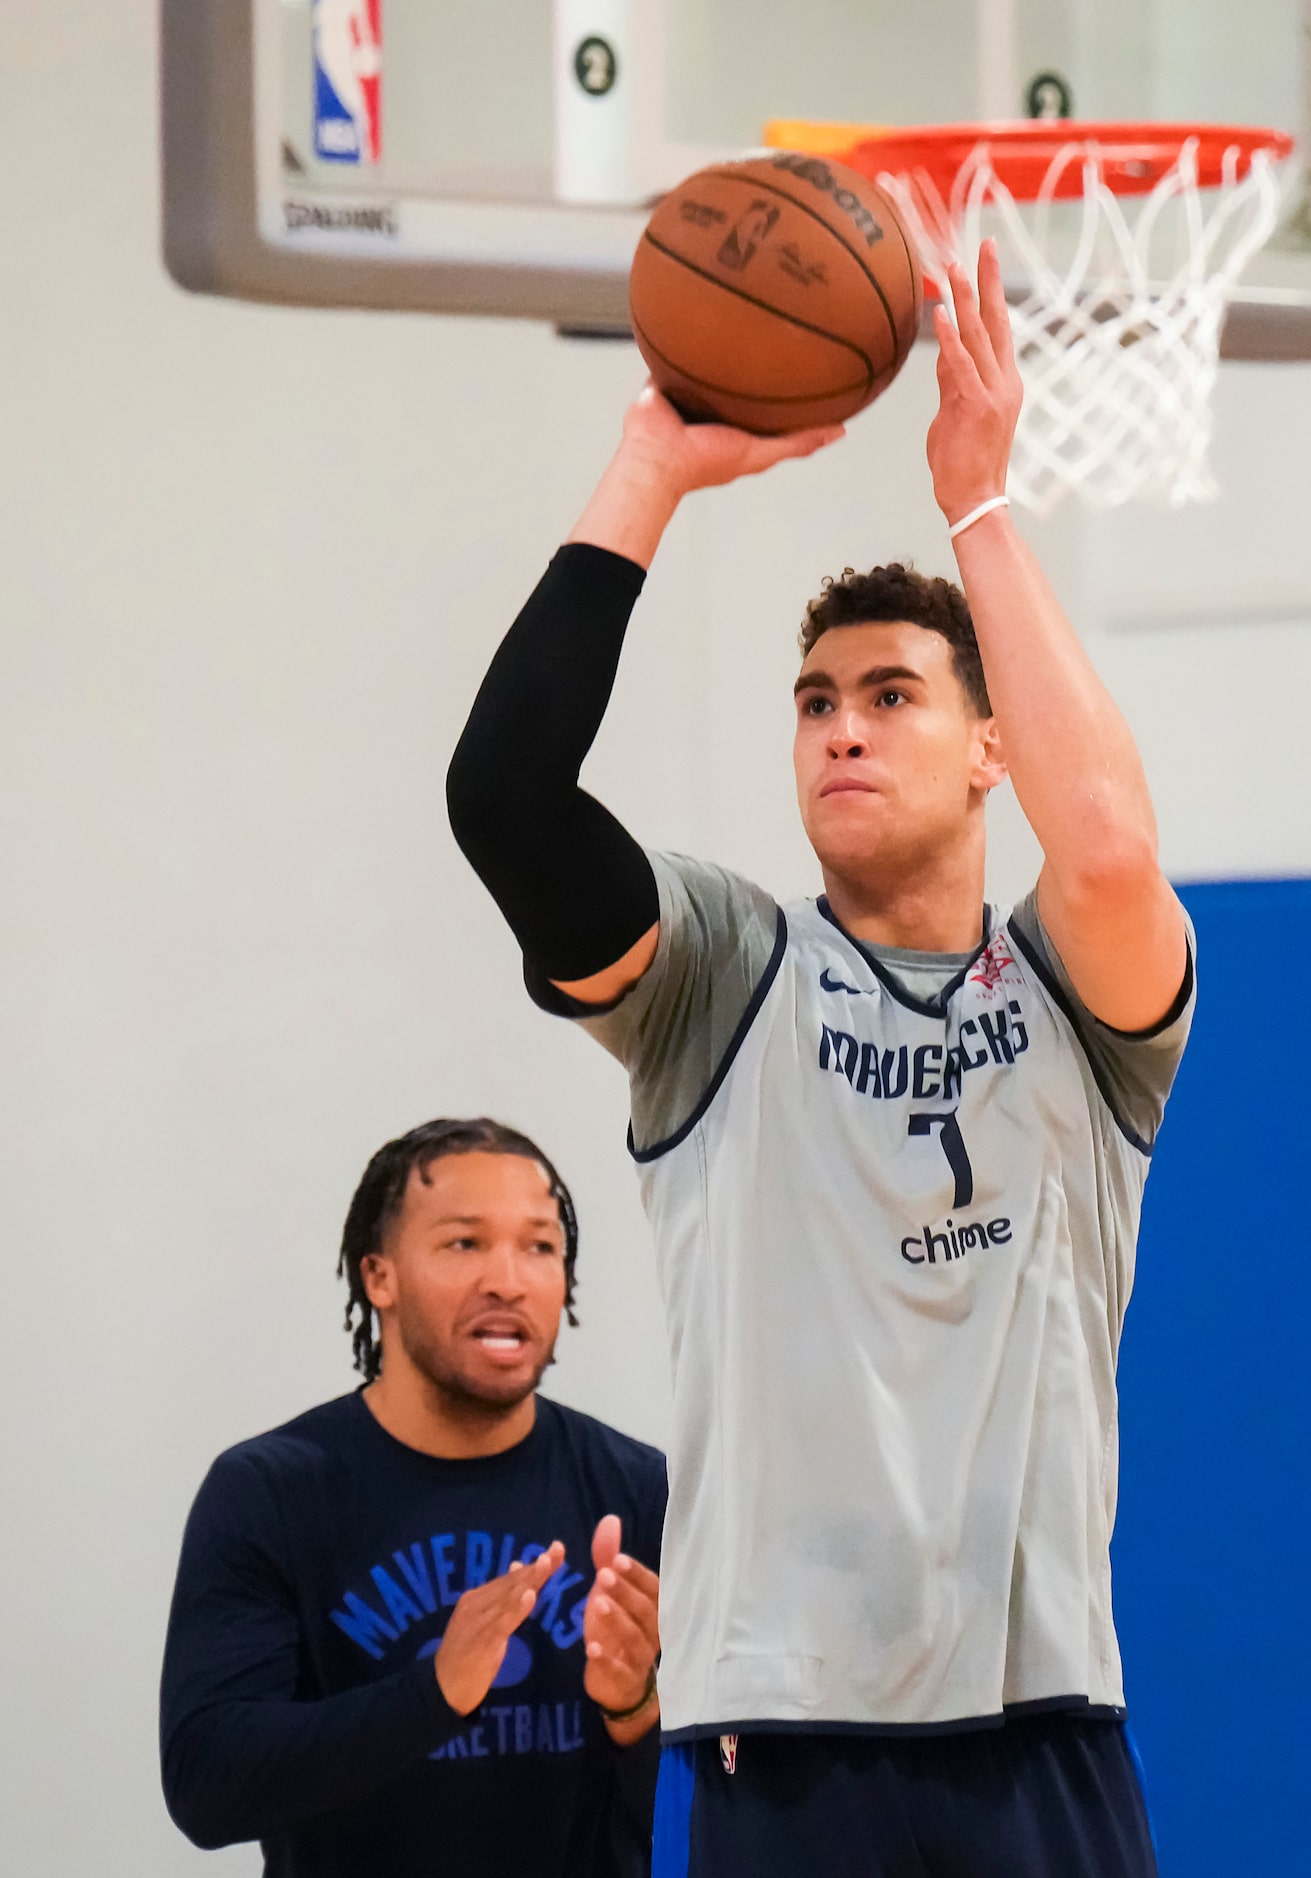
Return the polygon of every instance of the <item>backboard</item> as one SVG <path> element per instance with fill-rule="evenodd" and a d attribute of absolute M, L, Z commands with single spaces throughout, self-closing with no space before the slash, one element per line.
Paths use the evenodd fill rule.
<path fill-rule="evenodd" d="M 493 7 L 458 7 L 449 0 L 161 0 L 164 253 L 172 277 L 189 289 L 261 300 L 528 317 L 583 331 L 625 331 L 627 272 L 649 200 L 705 160 L 756 146 L 769 119 L 784 117 L 903 123 L 1020 116 L 1048 111 L 1121 118 L 1216 118 L 1302 130 L 1311 119 L 1311 0 L 1057 0 L 809 0 L 805 10 L 762 0 L 496 0 Z M 1292 177 L 1284 236 L 1254 262 L 1225 325 L 1225 354 L 1245 358 L 1311 357 L 1311 212 Z"/>

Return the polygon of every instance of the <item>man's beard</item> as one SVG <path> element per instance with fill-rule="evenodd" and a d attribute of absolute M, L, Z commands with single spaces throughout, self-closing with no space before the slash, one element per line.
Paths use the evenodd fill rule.
<path fill-rule="evenodd" d="M 422 1325 L 408 1321 L 403 1310 L 397 1316 L 402 1345 L 409 1359 L 439 1395 L 455 1408 L 487 1415 L 510 1410 L 535 1393 L 545 1372 L 556 1360 L 553 1343 L 527 1382 L 507 1377 L 502 1385 L 472 1382 L 446 1354 L 438 1342 L 426 1333 Z"/>

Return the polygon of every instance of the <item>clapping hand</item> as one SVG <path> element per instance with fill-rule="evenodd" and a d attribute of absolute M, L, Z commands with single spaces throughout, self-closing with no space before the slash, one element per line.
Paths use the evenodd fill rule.
<path fill-rule="evenodd" d="M 621 1521 L 609 1514 L 599 1522 L 591 1545 L 596 1577 L 585 1611 L 584 1634 L 587 1659 L 584 1684 L 587 1693 L 601 1708 L 621 1713 L 642 1706 L 629 1722 L 610 1724 L 612 1733 L 634 1740 L 651 1726 L 657 1713 L 654 1696 L 644 1703 L 658 1651 L 658 1575 L 620 1550 Z"/>
<path fill-rule="evenodd" d="M 435 1657 L 435 1672 L 441 1691 L 451 1708 L 461 1715 L 469 1715 L 482 1703 L 502 1665 L 511 1636 L 530 1614 L 544 1585 L 565 1559 L 563 1543 L 556 1541 L 528 1565 L 516 1560 L 505 1574 L 464 1592 L 455 1604 Z"/>

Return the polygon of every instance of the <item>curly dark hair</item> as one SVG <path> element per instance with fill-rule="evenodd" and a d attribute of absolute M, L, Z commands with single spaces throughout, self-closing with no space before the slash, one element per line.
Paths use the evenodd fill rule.
<path fill-rule="evenodd" d="M 381 1346 L 376 1335 L 376 1317 L 363 1283 L 362 1262 L 382 1252 L 385 1230 L 400 1211 L 411 1173 L 417 1169 L 424 1179 L 432 1162 L 450 1155 L 484 1152 L 521 1156 L 537 1163 L 546 1174 L 564 1231 L 565 1313 L 571 1326 L 579 1322 L 573 1310 L 578 1239 L 577 1219 L 571 1194 L 550 1160 L 530 1138 L 499 1122 L 483 1117 L 468 1119 L 437 1119 L 421 1125 L 378 1149 L 369 1162 L 349 1206 L 343 1230 L 337 1272 L 347 1279 L 349 1291 L 344 1327 L 351 1333 L 355 1368 L 371 1383 L 381 1370 Z"/>
<path fill-rule="evenodd" d="M 942 577 L 926 577 L 910 566 L 894 563 L 861 574 L 847 566 L 840 579 L 825 577 L 820 596 L 808 602 L 798 641 L 804 659 L 827 630 L 847 625 L 907 622 L 941 634 L 951 647 L 953 668 L 976 715 L 983 717 L 993 715 L 969 606 L 960 588 Z"/>

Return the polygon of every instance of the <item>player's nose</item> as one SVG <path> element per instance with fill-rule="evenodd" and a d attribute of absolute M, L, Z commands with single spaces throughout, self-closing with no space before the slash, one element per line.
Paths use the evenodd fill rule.
<path fill-rule="evenodd" d="M 517 1247 L 509 1242 L 499 1242 L 490 1247 L 479 1269 L 479 1288 L 484 1295 L 494 1297 L 507 1303 L 522 1299 L 525 1291 L 520 1260 Z"/>
<path fill-rule="evenodd" d="M 828 752 L 834 759 L 853 758 L 865 754 L 869 748 L 866 727 L 860 714 L 852 708 L 836 710 L 829 719 Z"/>

